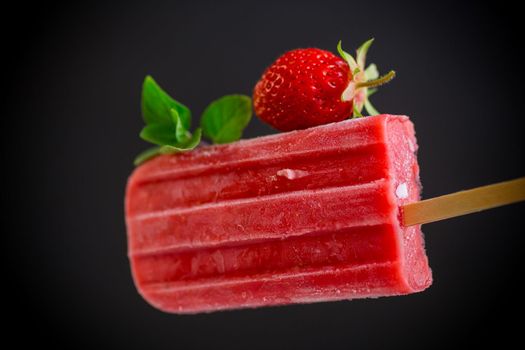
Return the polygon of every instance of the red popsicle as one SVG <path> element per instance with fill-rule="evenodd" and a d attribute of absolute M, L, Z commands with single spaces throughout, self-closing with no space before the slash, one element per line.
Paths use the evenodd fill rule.
<path fill-rule="evenodd" d="M 178 313 L 194 313 L 227 309 L 407 294 L 425 290 L 432 281 L 419 224 L 405 228 L 402 224 L 400 206 L 419 200 L 420 186 L 413 125 L 406 116 L 380 115 L 340 122 L 307 129 L 241 141 L 226 145 L 204 147 L 187 153 L 159 156 L 137 168 L 129 179 L 126 198 L 126 215 L 130 260 L 137 289 L 150 304 L 164 311 Z"/>

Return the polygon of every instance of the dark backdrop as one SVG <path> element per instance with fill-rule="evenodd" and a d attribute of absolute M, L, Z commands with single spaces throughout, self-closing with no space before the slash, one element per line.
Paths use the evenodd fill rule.
<path fill-rule="evenodd" d="M 376 106 L 385 112 L 410 115 L 415 123 L 420 146 L 419 154 L 425 198 L 524 175 L 523 96 L 523 60 L 519 10 L 499 3 L 487 8 L 440 1 L 417 4 L 372 1 L 218 2 L 189 1 L 88 3 L 36 6 L 23 5 L 3 14 L 16 21 L 2 23 L 7 44 L 5 73 L 7 90 L 3 127 L 5 198 L 10 204 L 4 215 L 11 228 L 3 232 L 4 252 L 8 256 L 5 306 L 19 316 L 11 320 L 10 327 L 26 330 L 19 342 L 35 340 L 41 344 L 154 349 L 229 348 L 391 348 L 495 342 L 522 339 L 521 326 L 504 315 L 522 316 L 522 293 L 516 284 L 523 274 L 520 240 L 524 203 L 424 226 L 426 246 L 436 282 L 426 292 L 409 296 L 182 316 L 164 314 L 148 306 L 135 291 L 127 262 L 123 202 L 126 179 L 132 170 L 132 158 L 146 146 L 137 136 L 142 124 L 139 105 L 141 81 L 150 73 L 174 96 L 191 107 L 197 117 L 210 100 L 232 92 L 249 94 L 264 68 L 283 52 L 296 47 L 314 46 L 335 51 L 336 42 L 342 38 L 349 50 L 373 35 L 376 39 L 368 57 L 384 71 L 395 68 L 399 76 L 373 98 Z M 254 119 L 244 135 L 250 137 L 273 132 Z"/>

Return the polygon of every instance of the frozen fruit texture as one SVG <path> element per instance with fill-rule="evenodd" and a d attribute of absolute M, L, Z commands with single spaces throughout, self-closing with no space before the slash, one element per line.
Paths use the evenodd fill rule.
<path fill-rule="evenodd" d="M 406 116 L 381 115 L 350 120 L 297 131 L 236 142 L 231 144 L 205 147 L 186 153 L 158 157 L 137 168 L 129 179 L 126 197 L 126 215 L 129 255 L 136 287 L 146 300 L 163 311 L 181 313 L 207 312 L 228 309 L 408 294 L 424 290 L 432 281 L 420 226 L 404 227 L 401 223 L 400 205 L 419 200 L 419 169 L 415 153 L 417 145 L 412 124 Z"/>

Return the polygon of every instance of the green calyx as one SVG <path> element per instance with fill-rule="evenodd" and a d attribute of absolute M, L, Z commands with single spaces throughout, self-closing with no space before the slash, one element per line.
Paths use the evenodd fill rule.
<path fill-rule="evenodd" d="M 340 55 L 347 63 L 352 73 L 352 78 L 343 92 L 341 96 L 342 101 L 353 101 L 353 113 L 352 118 L 357 118 L 362 117 L 363 107 L 369 115 L 376 115 L 380 113 L 371 105 L 369 97 L 376 92 L 376 88 L 392 80 L 395 76 L 395 72 L 391 71 L 385 75 L 380 77 L 378 70 L 375 64 L 370 64 L 365 70 L 365 66 L 367 53 L 374 40 L 370 39 L 361 45 L 356 51 L 356 57 L 355 59 L 348 53 L 343 50 L 341 41 L 338 42 L 337 49 Z"/>
<path fill-rule="evenodd" d="M 158 145 L 141 153 L 135 158 L 134 164 L 138 165 L 161 154 L 169 154 L 183 152 L 193 149 L 198 146 L 203 135 L 215 143 L 226 143 L 239 140 L 244 129 L 250 121 L 252 114 L 250 97 L 242 95 L 231 95 L 225 96 L 211 103 L 204 112 L 201 118 L 201 125 L 191 133 L 190 129 L 191 123 L 191 112 L 187 107 L 170 97 L 155 81 L 151 76 L 147 76 L 144 81 L 142 92 L 142 114 L 145 125 L 140 134 L 142 140 Z"/>

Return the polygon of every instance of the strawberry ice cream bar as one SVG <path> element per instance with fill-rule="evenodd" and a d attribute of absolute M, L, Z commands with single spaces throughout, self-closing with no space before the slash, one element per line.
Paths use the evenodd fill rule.
<path fill-rule="evenodd" d="M 403 227 L 400 206 L 420 200 L 419 169 L 415 153 L 417 149 L 413 125 L 406 116 L 378 115 L 217 146 L 203 147 L 191 152 L 157 157 L 137 168 L 129 179 L 126 198 L 126 216 L 129 254 L 134 280 L 139 292 L 150 304 L 166 312 L 181 313 L 209 312 L 218 310 L 408 294 L 425 290 L 432 282 L 420 226 Z"/>

